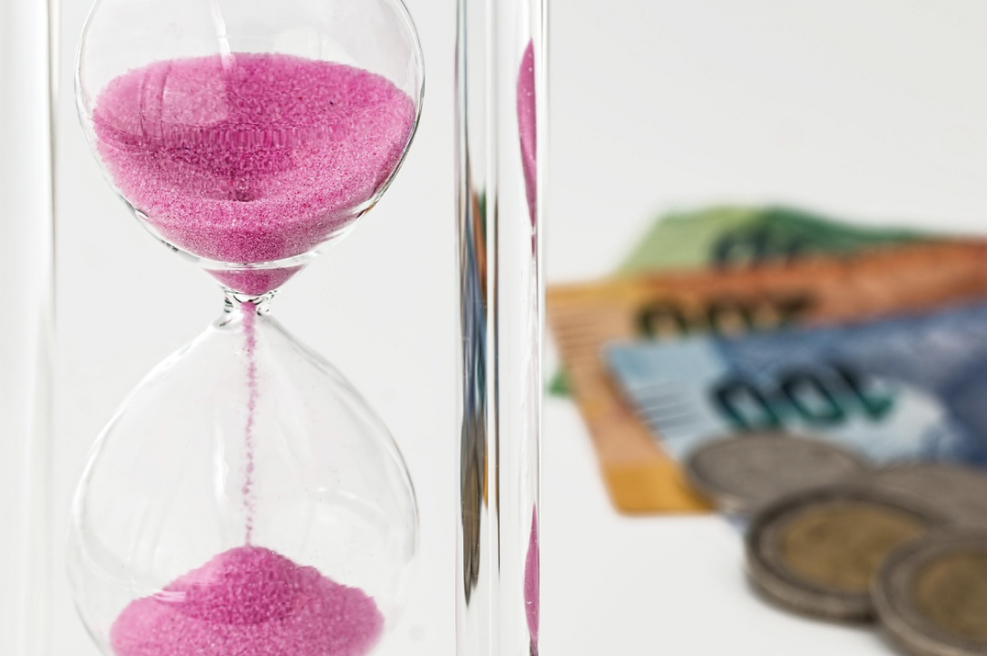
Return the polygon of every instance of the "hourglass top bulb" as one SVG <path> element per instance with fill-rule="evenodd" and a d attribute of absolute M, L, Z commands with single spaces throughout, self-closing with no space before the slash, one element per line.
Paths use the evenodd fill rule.
<path fill-rule="evenodd" d="M 185 250 L 210 260 L 251 263 L 278 260 L 308 252 L 352 219 L 360 205 L 372 197 L 403 155 L 416 115 L 411 99 L 382 77 L 349 66 L 282 55 L 237 53 L 231 55 L 158 62 L 117 77 L 98 95 L 93 116 L 97 149 L 119 189 L 163 236 Z"/>
<path fill-rule="evenodd" d="M 375 203 L 403 159 L 417 123 L 422 77 L 416 72 L 400 86 L 381 74 L 360 67 L 359 57 L 348 57 L 356 66 L 322 58 L 325 49 L 346 53 L 331 35 L 317 31 L 313 56 L 236 49 L 238 32 L 230 27 L 244 13 L 244 45 L 256 43 L 257 19 L 249 9 L 233 8 L 212 20 L 227 33 L 211 43 L 212 55 L 180 56 L 188 49 L 164 40 L 160 57 L 147 62 L 146 52 L 134 52 L 134 64 L 116 59 L 94 78 L 110 78 L 89 94 L 87 61 L 98 58 L 100 44 L 85 40 L 80 57 L 81 106 L 94 150 L 117 189 L 151 230 L 164 241 L 193 256 L 236 291 L 262 294 L 297 270 L 298 260 L 341 232 Z M 413 46 L 399 42 L 395 57 L 405 69 L 421 67 L 416 40 Z M 277 28 L 263 38 L 277 44 L 289 43 Z M 362 27 L 343 22 L 334 29 L 354 31 Z M 125 0 L 105 0 L 100 4 L 123 5 Z M 100 28 L 96 10 L 90 24 Z"/>

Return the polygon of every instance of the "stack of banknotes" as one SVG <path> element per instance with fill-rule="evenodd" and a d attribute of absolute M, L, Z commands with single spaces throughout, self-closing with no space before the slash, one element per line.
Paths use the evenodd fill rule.
<path fill-rule="evenodd" d="M 548 319 L 563 368 L 552 384 L 554 393 L 570 395 L 578 405 L 592 437 L 606 485 L 616 508 L 627 513 L 693 512 L 708 509 L 707 501 L 690 486 L 680 464 L 709 440 L 768 431 L 810 435 L 850 451 L 874 465 L 911 461 L 947 461 L 987 468 L 987 240 L 949 238 L 903 230 L 866 228 L 784 208 L 726 208 L 671 215 L 660 220 L 612 278 L 587 283 L 550 286 L 547 296 Z"/>

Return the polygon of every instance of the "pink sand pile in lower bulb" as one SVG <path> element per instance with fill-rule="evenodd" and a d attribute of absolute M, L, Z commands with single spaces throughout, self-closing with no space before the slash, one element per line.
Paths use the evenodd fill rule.
<path fill-rule="evenodd" d="M 247 366 L 247 420 L 244 429 L 244 481 L 241 489 L 245 518 L 245 545 L 227 551 L 171 583 L 159 593 L 133 601 L 120 614 L 110 629 L 110 642 L 116 656 L 364 656 L 377 644 L 385 622 L 373 599 L 360 590 L 338 584 L 311 567 L 303 567 L 269 549 L 252 545 L 256 511 L 254 434 L 259 393 L 256 356 L 257 342 L 257 307 L 252 301 L 241 304 Z"/>
<path fill-rule="evenodd" d="M 408 143 L 417 113 L 411 98 L 385 78 L 355 67 L 276 54 L 236 54 L 156 62 L 111 80 L 97 97 L 93 117 L 97 150 L 119 190 L 164 240 L 201 258 L 235 264 L 267 263 L 307 253 L 356 219 L 396 169 Z M 248 293 L 263 294 L 292 275 L 260 270 L 224 274 L 223 282 Z"/>
<path fill-rule="evenodd" d="M 524 596 L 526 608 L 526 616 L 530 639 L 530 654 L 534 656 L 538 655 L 539 618 L 540 614 L 540 552 L 537 517 L 537 508 L 533 508 L 532 521 L 527 554 L 525 561 L 524 590 Z"/>
<path fill-rule="evenodd" d="M 380 637 L 384 620 L 373 600 L 361 591 L 335 583 L 310 567 L 302 567 L 268 549 L 244 545 L 218 555 L 202 567 L 179 578 L 156 596 L 135 600 L 122 612 L 111 628 L 110 640 L 117 656 L 362 656 L 371 650 Z"/>

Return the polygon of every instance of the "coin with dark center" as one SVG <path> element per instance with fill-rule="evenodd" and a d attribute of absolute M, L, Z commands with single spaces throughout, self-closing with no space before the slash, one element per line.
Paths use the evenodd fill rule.
<path fill-rule="evenodd" d="M 835 620 L 864 621 L 874 619 L 874 610 L 870 594 L 871 581 L 887 555 L 897 547 L 924 534 L 931 528 L 944 523 L 941 518 L 922 507 L 916 507 L 889 493 L 872 488 L 845 484 L 836 484 L 786 496 L 764 507 L 753 519 L 746 538 L 746 553 L 751 582 L 769 599 L 787 608 L 806 614 Z"/>
<path fill-rule="evenodd" d="M 924 538 L 900 547 L 889 556 L 874 580 L 873 599 L 878 615 L 888 634 L 907 651 L 918 656 L 987 656 L 987 531 L 952 529 L 933 532 Z"/>

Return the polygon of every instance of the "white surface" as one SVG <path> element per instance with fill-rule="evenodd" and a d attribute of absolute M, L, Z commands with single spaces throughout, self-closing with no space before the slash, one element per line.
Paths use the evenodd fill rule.
<path fill-rule="evenodd" d="M 825 3 L 737 0 L 559 0 L 552 4 L 552 139 L 547 260 L 548 280 L 585 278 L 609 271 L 658 210 L 719 200 L 781 200 L 862 219 L 976 229 L 987 213 L 987 5 L 971 0 L 829 0 Z M 453 412 L 456 335 L 452 85 L 455 11 L 453 0 L 408 0 L 421 32 L 429 71 L 423 124 L 406 165 L 387 196 L 354 235 L 285 287 L 273 310 L 300 338 L 335 362 L 379 410 L 402 446 L 418 488 L 423 530 L 422 569 L 411 607 L 388 653 L 407 656 L 452 654 L 456 427 Z M 717 518 L 629 519 L 613 513 L 597 474 L 595 459 L 578 414 L 567 401 L 547 400 L 544 444 L 542 653 L 575 656 L 606 654 L 889 654 L 876 632 L 793 618 L 753 598 L 742 577 L 740 537 Z M 68 72 L 88 0 L 63 0 L 63 94 L 59 107 L 58 362 L 56 536 L 63 537 L 69 499 L 90 443 L 125 394 L 159 360 L 200 331 L 219 311 L 219 293 L 206 277 L 153 242 L 110 193 L 89 154 L 74 115 Z M 72 609 L 60 559 L 56 569 L 55 654 L 95 655 Z"/>

